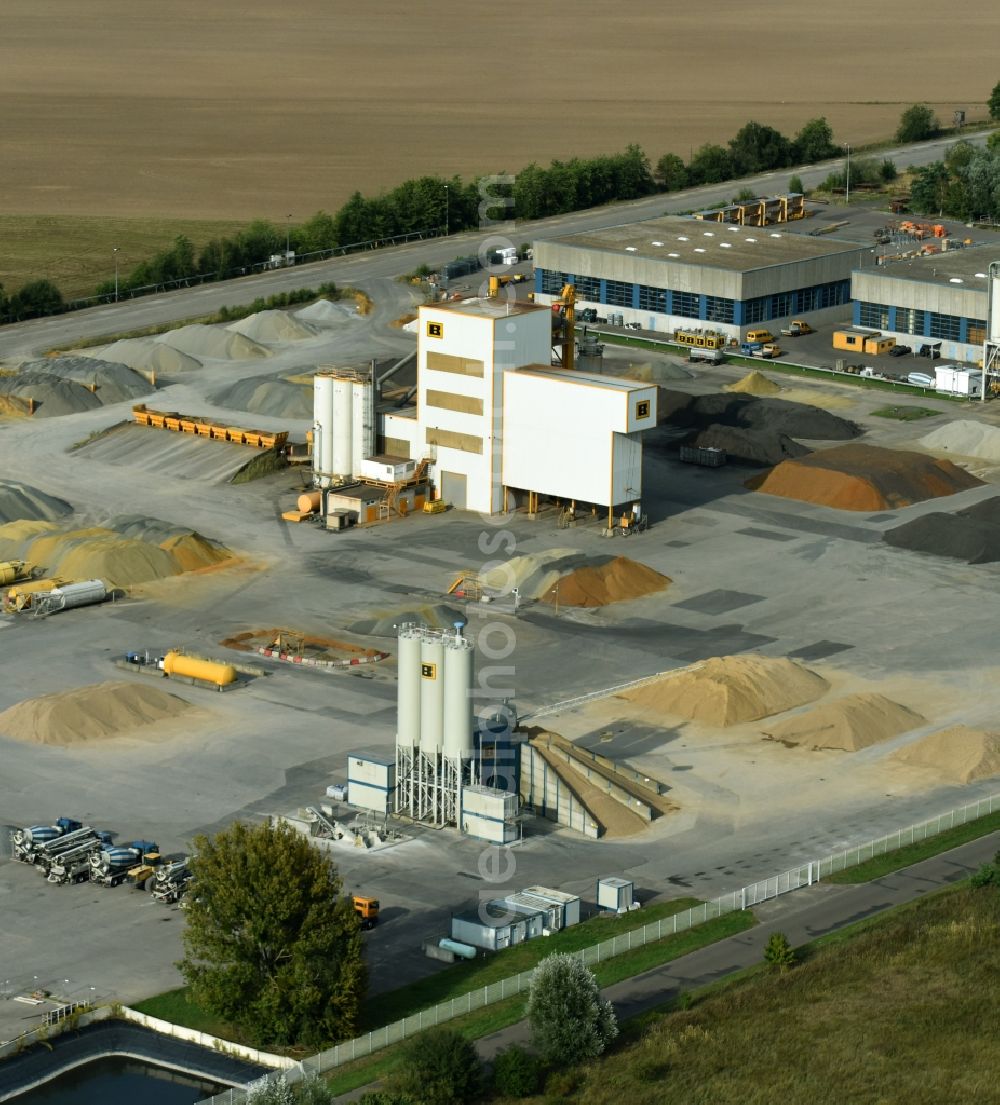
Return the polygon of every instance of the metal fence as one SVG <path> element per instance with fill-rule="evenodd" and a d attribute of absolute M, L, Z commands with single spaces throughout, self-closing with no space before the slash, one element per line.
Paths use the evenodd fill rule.
<path fill-rule="evenodd" d="M 726 914 L 745 909 L 815 883 L 828 876 L 1000 810 L 1000 794 L 995 794 L 856 846 L 807 863 L 713 899 L 691 909 L 645 925 L 576 952 L 584 963 L 592 965 L 692 928 Z M 529 970 L 447 1001 L 302 1060 L 299 1069 L 284 1072 L 289 1082 L 311 1074 L 320 1074 L 383 1049 L 425 1029 L 523 993 L 529 988 L 533 971 Z M 236 1105 L 248 1099 L 245 1089 L 235 1088 L 205 1100 L 199 1105 Z"/>

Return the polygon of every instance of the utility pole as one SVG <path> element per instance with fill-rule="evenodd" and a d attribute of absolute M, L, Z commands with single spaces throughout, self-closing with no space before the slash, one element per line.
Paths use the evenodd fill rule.
<path fill-rule="evenodd" d="M 286 267 L 289 263 L 290 253 L 290 222 L 292 215 L 288 214 L 286 217 L 286 240 L 285 263 Z"/>
<path fill-rule="evenodd" d="M 850 194 L 850 146 L 846 145 L 846 161 L 845 184 L 845 204 L 849 204 Z"/>
<path fill-rule="evenodd" d="M 119 297 L 119 260 L 118 256 L 119 252 L 119 247 L 113 247 L 113 251 L 115 270 L 114 284 L 115 288 L 114 293 L 114 301 L 118 303 Z"/>
<path fill-rule="evenodd" d="M 446 182 L 444 186 L 445 190 L 446 222 L 446 236 L 450 235 L 450 197 L 449 186 Z"/>

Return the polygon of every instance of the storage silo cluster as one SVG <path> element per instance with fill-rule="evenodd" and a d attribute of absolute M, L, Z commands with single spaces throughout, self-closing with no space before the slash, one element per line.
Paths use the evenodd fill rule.
<path fill-rule="evenodd" d="M 375 453 L 374 383 L 372 369 L 328 368 L 317 372 L 314 377 L 313 476 L 314 487 L 324 488 L 344 482 L 361 471 L 361 461 Z"/>
<path fill-rule="evenodd" d="M 461 623 L 452 630 L 438 631 L 407 623 L 398 629 L 398 714 L 396 748 L 396 813 L 440 825 L 458 822 L 461 788 L 475 782 L 474 724 L 472 704 L 474 661 L 473 643 L 463 635 Z"/>

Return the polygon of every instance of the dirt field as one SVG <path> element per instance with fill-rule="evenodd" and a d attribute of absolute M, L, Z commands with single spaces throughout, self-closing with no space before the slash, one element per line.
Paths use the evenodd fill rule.
<path fill-rule="evenodd" d="M 1000 38 L 1000 9 L 986 0 L 970 0 L 958 23 L 939 5 L 892 0 L 877 5 L 849 0 L 833 8 L 779 0 L 757 13 L 732 0 L 687 7 L 640 0 L 622 11 L 588 0 L 568 10 L 552 3 L 525 9 L 444 1 L 419 9 L 395 0 L 374 0 L 362 9 L 339 0 L 302 0 L 288 9 L 258 0 L 178 1 L 160 9 L 114 0 L 68 6 L 63 0 L 7 0 L 0 52 L 0 112 L 4 121 L 4 156 L 0 161 L 1 213 L 283 219 L 335 208 L 356 187 L 370 192 L 424 172 L 469 174 L 518 168 L 531 161 L 617 150 L 638 141 L 654 159 L 667 150 L 685 156 L 704 141 L 723 141 L 751 117 L 790 133 L 811 116 L 827 115 L 841 141 L 857 144 L 893 133 L 902 107 L 929 96 L 948 122 L 954 105 L 977 117 L 996 77 L 995 44 Z"/>

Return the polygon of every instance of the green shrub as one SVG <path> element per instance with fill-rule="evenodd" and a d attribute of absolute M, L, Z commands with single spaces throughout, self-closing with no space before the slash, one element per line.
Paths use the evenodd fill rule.
<path fill-rule="evenodd" d="M 784 933 L 776 932 L 771 935 L 764 950 L 764 960 L 783 972 L 796 963 L 796 953 Z"/>
<path fill-rule="evenodd" d="M 537 1057 L 517 1045 L 513 1045 L 497 1055 L 494 1061 L 493 1072 L 494 1085 L 497 1092 L 503 1096 L 516 1097 L 529 1097 L 537 1091 L 541 1078 L 541 1064 Z"/>
<path fill-rule="evenodd" d="M 390 1090 L 401 1095 L 416 1105 L 467 1105 L 477 1098 L 482 1086 L 482 1072 L 475 1046 L 457 1031 L 443 1027 L 428 1030 L 413 1037 L 404 1049 L 398 1073 L 391 1079 Z"/>

